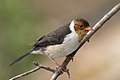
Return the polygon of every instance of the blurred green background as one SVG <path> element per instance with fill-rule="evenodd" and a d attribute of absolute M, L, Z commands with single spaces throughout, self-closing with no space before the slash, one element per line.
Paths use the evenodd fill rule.
<path fill-rule="evenodd" d="M 39 37 L 54 29 L 63 25 L 71 21 L 72 19 L 77 18 L 84 18 L 88 20 L 92 26 L 99 20 L 115 5 L 120 2 L 119 0 L 48 0 L 0 0 L 0 80 L 7 80 L 11 77 L 24 72 L 35 67 L 33 66 L 32 62 L 34 61 L 38 61 L 44 64 L 50 65 L 51 66 L 55 66 L 49 59 L 44 56 L 30 55 L 32 56 L 27 57 L 20 62 L 10 67 L 8 66 L 12 61 L 32 47 L 32 45 L 28 45 L 33 42 Z M 116 75 L 117 76 L 109 76 L 107 75 L 118 74 L 117 72 L 120 72 L 119 68 L 114 68 L 114 66 L 111 70 L 111 65 L 107 65 L 110 69 L 106 71 L 106 69 L 104 70 L 104 66 L 106 68 L 106 64 L 111 64 L 116 62 L 119 61 L 120 57 L 119 57 L 117 61 L 115 61 L 116 57 L 120 56 L 119 50 L 120 45 L 120 38 L 118 34 L 120 34 L 119 28 L 120 24 L 120 13 L 117 13 L 100 31 L 91 39 L 91 41 L 88 46 L 86 46 L 81 50 L 81 54 L 82 55 L 78 54 L 75 59 L 76 59 L 75 62 L 71 63 L 69 67 L 70 67 L 72 78 L 74 80 L 120 80 L 120 77 Z M 51 74 L 45 71 L 40 70 L 40 71 L 19 79 L 17 80 L 40 80 L 40 79 L 44 80 L 49 79 L 49 78 Z M 60 80 L 64 79 L 68 79 L 66 75 L 62 76 L 61 76 Z M 111 51 L 111 56 L 106 58 L 105 54 L 109 54 Z M 117 55 L 114 55 L 114 59 L 111 50 L 112 50 L 114 54 L 116 51 Z M 97 56 L 97 58 L 93 58 L 93 56 Z M 85 66 L 89 66 L 89 68 L 85 68 Z M 103 73 L 100 73 L 101 70 L 103 70 Z M 116 39 L 112 38 L 116 36 Z M 107 45 L 111 43 L 113 43 L 111 45 Z M 100 55 L 99 53 L 105 53 Z M 100 62 L 102 62 L 100 64 L 96 64 Z M 116 67 L 120 67 L 120 63 L 119 65 Z M 80 67 L 75 67 L 79 65 L 80 65 Z M 80 62 L 77 60 L 81 59 Z M 110 50 L 108 48 L 111 46 Z M 112 59 L 114 61 L 109 61 Z M 87 54 L 82 54 L 82 53 L 86 53 Z M 90 52 L 86 52 L 86 50 L 88 51 Z M 77 71 L 73 70 L 76 69 Z M 79 57 L 82 56 L 82 58 Z M 82 64 L 83 67 L 81 67 Z M 114 30 L 114 35 L 113 33 Z M 100 44 L 97 43 L 102 43 Z M 102 44 L 105 43 L 104 45 Z M 115 44 L 114 46 L 112 45 Z M 62 61 L 61 59 L 60 62 Z M 93 66 L 90 65 L 95 65 Z"/>

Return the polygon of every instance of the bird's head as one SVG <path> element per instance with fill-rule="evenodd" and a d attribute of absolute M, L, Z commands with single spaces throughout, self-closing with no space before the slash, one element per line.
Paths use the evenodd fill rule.
<path fill-rule="evenodd" d="M 89 24 L 88 21 L 85 20 L 81 18 L 79 19 L 75 19 L 72 21 L 73 25 L 72 25 L 75 32 L 79 37 L 79 40 L 80 42 L 88 31 L 92 30 L 92 29 Z"/>

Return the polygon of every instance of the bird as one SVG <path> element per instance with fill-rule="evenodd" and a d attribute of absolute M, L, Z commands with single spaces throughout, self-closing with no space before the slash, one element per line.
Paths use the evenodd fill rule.
<path fill-rule="evenodd" d="M 41 37 L 37 39 L 33 46 L 33 48 L 28 51 L 21 56 L 14 60 L 10 65 L 10 66 L 16 63 L 25 57 L 31 54 L 40 54 L 45 55 L 49 57 L 51 59 L 57 64 L 55 60 L 55 59 L 63 57 L 65 57 L 73 52 L 79 47 L 80 43 L 84 37 L 87 33 L 89 31 L 93 29 L 90 26 L 88 21 L 82 18 L 75 18 L 77 19 L 73 19 L 72 21 L 65 25 L 61 27 L 57 28 L 57 29 L 52 31 L 47 34 L 46 34 Z"/>

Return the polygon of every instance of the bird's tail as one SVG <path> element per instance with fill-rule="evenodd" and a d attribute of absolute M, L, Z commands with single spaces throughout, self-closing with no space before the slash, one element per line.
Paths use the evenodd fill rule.
<path fill-rule="evenodd" d="M 19 57 L 10 64 L 8 65 L 10 66 L 14 64 L 22 59 L 27 56 L 33 51 L 34 51 L 34 48 L 30 50 L 25 53 L 21 56 Z"/>

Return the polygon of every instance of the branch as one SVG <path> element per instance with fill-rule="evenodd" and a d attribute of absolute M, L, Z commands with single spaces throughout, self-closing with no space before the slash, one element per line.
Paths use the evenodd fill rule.
<path fill-rule="evenodd" d="M 8 80 L 15 80 L 19 78 L 27 75 L 37 71 L 42 68 L 43 69 L 47 70 L 48 71 L 53 72 L 53 74 L 50 79 L 51 80 L 56 80 L 62 73 L 63 75 L 63 71 L 68 73 L 68 75 L 69 77 L 70 75 L 68 71 L 68 69 L 66 69 L 66 68 L 69 63 L 73 58 L 74 56 L 77 52 L 87 40 L 88 42 L 89 40 L 93 34 L 101 28 L 105 22 L 106 22 L 114 15 L 120 10 L 120 3 L 118 4 L 114 7 L 113 8 L 113 9 L 106 14 L 101 20 L 97 22 L 93 28 L 93 30 L 88 32 L 87 34 L 81 42 L 79 46 L 74 52 L 67 56 L 66 57 L 66 58 L 61 65 L 60 69 L 56 68 L 58 69 L 53 69 L 49 67 L 39 64 L 34 62 L 34 65 L 38 66 L 37 67 L 31 70 L 16 76 L 11 78 L 11 79 Z"/>
<path fill-rule="evenodd" d="M 10 80 L 15 80 L 19 78 L 30 74 L 39 70 L 40 69 L 45 69 L 46 70 L 54 73 L 55 71 L 55 69 L 53 69 L 44 65 L 42 65 L 36 62 L 33 62 L 33 64 L 37 67 L 33 69 L 23 73 L 9 79 Z"/>
<path fill-rule="evenodd" d="M 66 68 L 68 64 L 72 59 L 76 53 L 82 46 L 86 41 L 89 41 L 90 37 L 103 26 L 104 23 L 106 22 L 114 15 L 120 10 L 120 3 L 118 4 L 114 7 L 113 8 L 113 9 L 106 14 L 101 20 L 97 22 L 93 28 L 93 30 L 88 32 L 87 34 L 81 42 L 79 48 L 78 46 L 77 50 L 74 51 L 74 52 L 67 56 L 63 63 L 62 63 L 61 67 L 65 69 L 66 69 Z M 64 72 L 56 70 L 52 76 L 50 80 L 55 80 Z"/>

